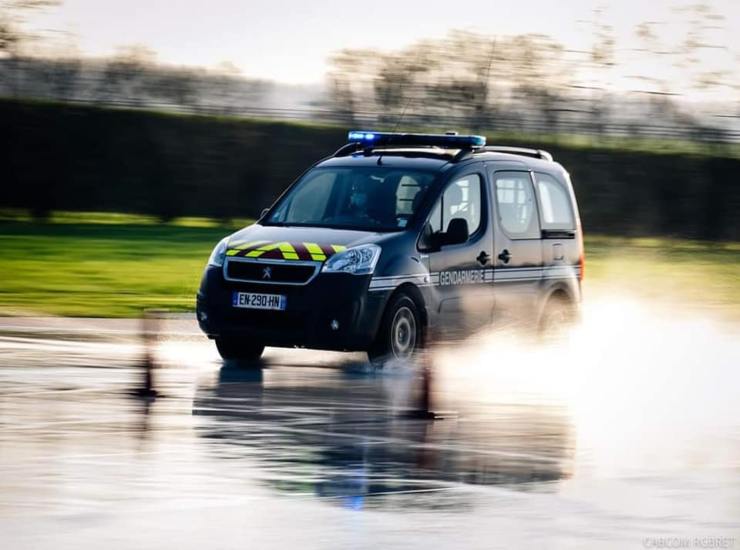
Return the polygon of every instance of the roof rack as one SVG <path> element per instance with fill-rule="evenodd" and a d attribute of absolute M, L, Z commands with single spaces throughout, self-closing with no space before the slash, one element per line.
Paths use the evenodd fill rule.
<path fill-rule="evenodd" d="M 540 149 L 535 149 L 506 146 L 498 146 L 494 145 L 492 146 L 485 146 L 479 149 L 480 152 L 494 152 L 505 153 L 541 159 L 552 162 L 554 157 L 547 151 Z"/>

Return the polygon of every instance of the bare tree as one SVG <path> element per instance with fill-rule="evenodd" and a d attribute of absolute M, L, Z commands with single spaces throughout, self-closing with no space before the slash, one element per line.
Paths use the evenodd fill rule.
<path fill-rule="evenodd" d="M 53 99 L 63 101 L 72 99 L 81 84 L 80 79 L 82 68 L 82 61 L 78 58 L 70 58 L 64 59 L 43 59 L 37 61 L 43 72 L 44 78 L 49 94 Z"/>
<path fill-rule="evenodd" d="M 197 105 L 198 91 L 196 85 L 196 78 L 194 72 L 187 69 L 160 69 L 150 70 L 142 76 L 141 90 L 154 99 L 181 106 L 193 106 Z"/>
<path fill-rule="evenodd" d="M 19 46 L 23 41 L 31 38 L 31 35 L 23 28 L 28 16 L 31 12 L 47 9 L 59 5 L 62 0 L 0 0 L 0 55 L 11 56 L 17 55 Z"/>
<path fill-rule="evenodd" d="M 407 123 L 425 124 L 445 119 L 458 126 L 478 130 L 496 123 L 490 114 L 502 111 L 504 103 L 536 111 L 538 119 L 553 127 L 558 123 L 558 103 L 569 80 L 569 71 L 564 70 L 563 47 L 544 35 L 526 35 L 499 39 L 464 31 L 455 31 L 442 39 L 421 41 L 400 51 L 387 53 L 363 50 L 343 50 L 333 58 L 329 77 L 334 109 L 350 121 L 360 110 L 359 106 L 374 106 L 379 113 L 380 122 L 391 123 L 398 120 L 403 112 Z"/>
<path fill-rule="evenodd" d="M 453 31 L 446 40 L 435 46 L 435 58 L 427 62 L 431 69 L 428 80 L 428 96 L 438 113 L 442 109 L 459 118 L 466 128 L 475 129 L 482 128 L 485 124 L 484 118 L 490 111 L 490 100 L 492 95 L 491 72 L 493 65 L 495 70 L 500 68 L 500 59 L 494 59 L 495 50 L 495 40 L 479 34 L 459 31 Z"/>
<path fill-rule="evenodd" d="M 127 99 L 137 103 L 142 103 L 141 99 L 146 85 L 142 79 L 142 73 L 156 62 L 156 54 L 144 45 L 136 44 L 122 47 L 114 58 L 107 62 L 101 75 L 101 81 L 95 94 L 98 101 L 110 102 L 116 99 Z"/>
<path fill-rule="evenodd" d="M 0 5 L 0 58 L 6 58 L 11 61 L 4 65 L 5 69 L 0 75 L 0 79 L 7 83 L 13 95 L 17 95 L 19 84 L 20 63 L 19 58 L 21 48 L 24 44 L 37 38 L 24 29 L 24 24 L 30 12 L 46 9 L 60 4 L 62 0 L 1 0 Z"/>
<path fill-rule="evenodd" d="M 330 69 L 327 75 L 329 86 L 330 100 L 332 108 L 340 117 L 348 123 L 353 123 L 356 117 L 358 105 L 369 100 L 368 90 L 372 88 L 372 84 L 376 69 L 377 54 L 371 50 L 341 50 L 329 60 Z"/>
<path fill-rule="evenodd" d="M 593 80 L 586 84 L 591 93 L 589 113 L 590 123 L 593 131 L 598 134 L 603 134 L 605 130 L 605 125 L 611 114 L 610 109 L 609 82 L 615 62 L 616 39 L 613 27 L 605 22 L 605 9 L 602 5 L 593 10 L 593 19 L 587 22 L 592 26 L 593 41 L 588 54 L 588 63 Z"/>
<path fill-rule="evenodd" d="M 4 14 L 0 12 L 0 53 L 6 56 L 10 56 L 14 54 L 21 39 L 20 33 L 15 27 L 10 19 Z"/>
<path fill-rule="evenodd" d="M 391 53 L 380 57 L 377 62 L 377 67 L 373 80 L 374 101 L 381 111 L 381 122 L 397 124 L 414 101 L 423 97 L 423 75 L 429 72 L 436 64 L 428 49 L 421 44 L 395 54 Z"/>
<path fill-rule="evenodd" d="M 555 130 L 559 120 L 560 106 L 565 91 L 570 85 L 571 71 L 568 71 L 563 57 L 564 47 L 546 35 L 528 34 L 514 37 L 506 44 L 508 75 L 511 85 L 513 99 L 521 108 L 533 110 L 548 130 Z"/>
<path fill-rule="evenodd" d="M 724 16 L 716 12 L 708 2 L 704 0 L 677 10 L 687 15 L 688 30 L 678 48 L 677 53 L 676 65 L 690 72 L 693 76 L 692 85 L 695 90 L 705 90 L 731 88 L 730 82 L 731 74 L 727 68 L 707 68 L 704 62 L 707 54 L 718 55 L 723 53 L 727 54 L 728 66 L 733 62 L 727 46 L 716 42 L 716 37 L 726 30 Z"/>

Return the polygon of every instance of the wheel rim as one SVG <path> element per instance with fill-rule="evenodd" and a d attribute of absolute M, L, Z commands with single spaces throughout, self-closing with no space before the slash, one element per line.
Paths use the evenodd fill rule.
<path fill-rule="evenodd" d="M 404 306 L 397 310 L 392 321 L 391 332 L 391 347 L 394 357 L 400 359 L 406 359 L 412 355 L 416 346 L 416 320 L 412 311 L 408 307 Z"/>

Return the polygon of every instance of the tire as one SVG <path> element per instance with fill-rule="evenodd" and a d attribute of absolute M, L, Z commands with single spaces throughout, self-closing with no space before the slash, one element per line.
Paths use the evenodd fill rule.
<path fill-rule="evenodd" d="M 265 346 L 251 342 L 240 340 L 233 338 L 216 338 L 215 341 L 217 349 L 221 357 L 225 360 L 256 361 L 261 357 Z"/>
<path fill-rule="evenodd" d="M 549 298 L 543 311 L 538 325 L 540 336 L 547 339 L 558 339 L 563 337 L 566 331 L 570 329 L 575 323 L 577 317 L 575 307 L 572 301 L 559 293 Z"/>
<path fill-rule="evenodd" d="M 392 359 L 409 360 L 422 346 L 422 320 L 417 305 L 407 294 L 400 292 L 393 297 L 386 308 L 376 340 L 372 348 L 367 352 L 371 362 L 379 366 Z"/>

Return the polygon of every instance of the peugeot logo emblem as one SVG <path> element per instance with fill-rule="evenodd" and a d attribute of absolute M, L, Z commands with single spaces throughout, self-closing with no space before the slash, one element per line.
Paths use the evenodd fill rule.
<path fill-rule="evenodd" d="M 272 271 L 271 272 L 271 267 L 264 267 L 263 270 L 262 278 L 265 279 L 271 279 Z"/>

